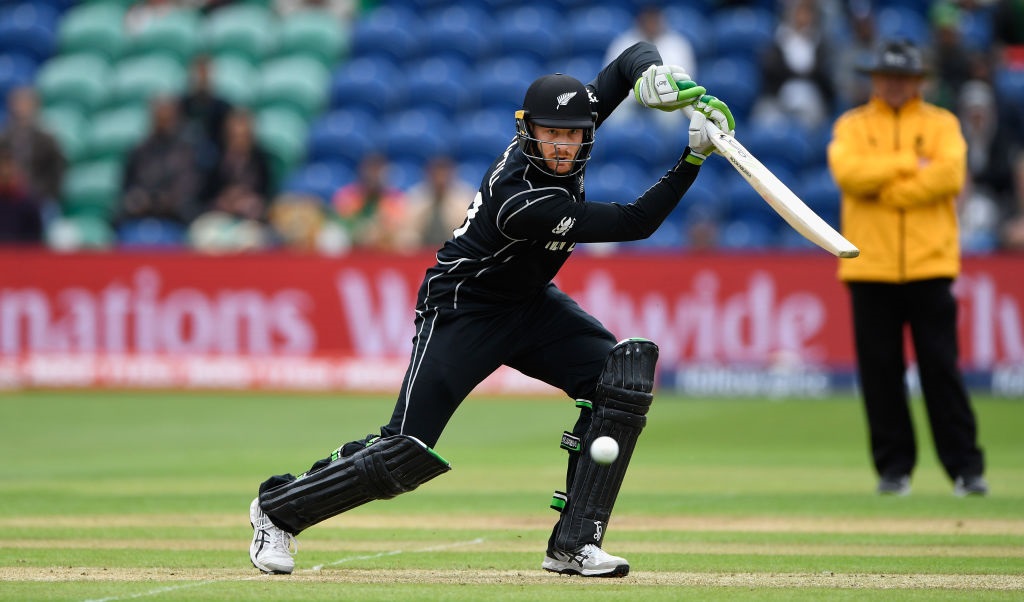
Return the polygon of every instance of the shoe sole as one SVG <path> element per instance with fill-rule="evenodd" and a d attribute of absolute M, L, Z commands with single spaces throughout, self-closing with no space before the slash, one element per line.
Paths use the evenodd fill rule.
<path fill-rule="evenodd" d="M 618 578 L 627 576 L 629 572 L 629 565 L 620 565 L 615 567 L 609 571 L 603 572 L 584 572 L 566 565 L 556 566 L 548 566 L 546 564 L 541 566 L 545 571 L 563 575 L 588 577 L 609 578 Z"/>

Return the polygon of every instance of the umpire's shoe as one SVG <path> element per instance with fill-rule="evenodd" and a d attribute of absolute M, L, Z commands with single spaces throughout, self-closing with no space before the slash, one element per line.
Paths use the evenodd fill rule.
<path fill-rule="evenodd" d="M 297 543 L 293 535 L 275 526 L 261 508 L 258 497 L 250 504 L 250 521 L 254 531 L 253 539 L 250 548 L 250 558 L 253 565 L 262 572 L 272 574 L 289 574 L 293 572 L 295 563 L 292 557 L 297 549 Z"/>
<path fill-rule="evenodd" d="M 587 544 L 573 552 L 549 549 L 546 557 L 542 564 L 543 569 L 560 574 L 573 575 L 579 575 L 587 577 L 622 577 L 627 575 L 629 571 L 628 561 L 623 558 L 608 554 L 595 544 Z"/>

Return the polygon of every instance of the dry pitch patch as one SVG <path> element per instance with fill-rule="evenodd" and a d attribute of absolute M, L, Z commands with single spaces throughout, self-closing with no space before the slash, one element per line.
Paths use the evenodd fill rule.
<path fill-rule="evenodd" d="M 223 582 L 284 580 L 310 583 L 351 584 L 530 585 L 568 583 L 597 587 L 619 584 L 635 586 L 683 586 L 771 588 L 914 589 L 985 590 L 1024 591 L 1024 578 L 1004 575 L 883 574 L 720 573 L 666 572 L 635 571 L 622 579 L 588 579 L 555 575 L 542 571 L 456 570 L 346 569 L 301 570 L 290 576 L 254 575 L 252 571 L 209 569 L 145 569 L 64 567 L 50 568 L 18 568 L 0 567 L 0 581 L 47 582 L 142 582 L 158 585 L 178 584 L 184 587 Z"/>

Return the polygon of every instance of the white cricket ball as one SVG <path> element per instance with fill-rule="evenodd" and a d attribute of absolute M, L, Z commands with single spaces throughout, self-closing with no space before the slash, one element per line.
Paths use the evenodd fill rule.
<path fill-rule="evenodd" d="M 619 447 L 616 440 L 608 436 L 600 436 L 591 443 L 590 450 L 591 456 L 596 463 L 604 465 L 610 464 L 616 460 L 619 452 Z"/>

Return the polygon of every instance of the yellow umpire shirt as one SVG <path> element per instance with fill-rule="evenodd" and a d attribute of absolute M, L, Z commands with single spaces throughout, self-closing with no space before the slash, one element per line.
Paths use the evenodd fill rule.
<path fill-rule="evenodd" d="M 844 281 L 865 281 L 897 283 L 940 277 L 956 278 L 960 268 L 960 254 L 956 199 L 964 184 L 966 175 L 966 145 L 957 117 L 949 111 L 916 98 L 895 110 L 876 97 L 864 104 L 849 110 L 836 121 L 828 151 L 829 168 L 841 192 L 841 227 L 843 235 L 861 250 L 860 257 L 839 261 L 839 278 Z"/>

